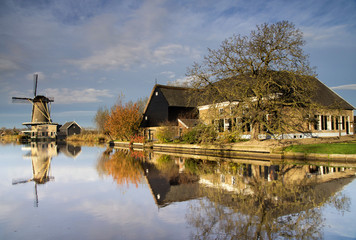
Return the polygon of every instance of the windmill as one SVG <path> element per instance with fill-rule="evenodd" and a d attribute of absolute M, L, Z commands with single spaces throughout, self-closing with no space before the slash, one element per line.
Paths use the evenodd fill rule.
<path fill-rule="evenodd" d="M 32 108 L 32 113 L 31 122 L 28 122 L 22 124 L 28 126 L 46 124 L 52 124 L 52 120 L 50 114 L 51 107 L 51 103 L 55 101 L 54 100 L 53 98 L 46 97 L 42 95 L 37 95 L 38 74 L 34 74 L 34 96 L 33 98 L 27 97 L 12 97 L 12 102 L 15 103 L 30 103 L 33 105 Z"/>

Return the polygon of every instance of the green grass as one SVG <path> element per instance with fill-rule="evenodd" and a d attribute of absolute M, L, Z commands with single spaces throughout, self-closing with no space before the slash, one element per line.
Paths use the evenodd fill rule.
<path fill-rule="evenodd" d="M 350 142 L 348 143 L 331 143 L 317 144 L 297 145 L 293 145 L 288 147 L 284 149 L 284 151 L 291 152 L 311 153 L 332 154 L 356 154 L 356 142 Z"/>

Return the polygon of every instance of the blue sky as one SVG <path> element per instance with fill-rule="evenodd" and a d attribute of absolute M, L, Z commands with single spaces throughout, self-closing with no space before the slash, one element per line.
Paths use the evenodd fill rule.
<path fill-rule="evenodd" d="M 84 127 L 94 126 L 93 117 L 100 106 L 112 107 L 120 94 L 124 94 L 126 100 L 135 100 L 149 95 L 156 81 L 161 84 L 165 84 L 169 81 L 184 80 L 187 69 L 196 61 L 200 63 L 208 48 L 217 48 L 223 40 L 235 34 L 246 35 L 259 24 L 287 20 L 292 22 L 303 32 L 306 43 L 304 49 L 310 56 L 311 65 L 316 67 L 317 77 L 355 107 L 356 103 L 356 0 L 313 1 L 263 0 L 236 1 L 230 0 L 173 1 L 163 0 L 134 1 L 86 0 L 20 0 L 16 1 L 2 0 L 0 4 L 0 127 L 22 127 L 22 123 L 30 120 L 31 104 L 13 104 L 10 97 L 31 97 L 33 93 L 33 73 L 39 73 L 38 94 L 54 97 L 52 108 L 52 117 L 55 122 L 62 123 L 74 120 Z"/>

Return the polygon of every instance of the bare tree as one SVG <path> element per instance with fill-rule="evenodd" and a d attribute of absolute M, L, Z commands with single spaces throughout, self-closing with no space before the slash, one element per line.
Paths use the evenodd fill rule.
<path fill-rule="evenodd" d="M 105 128 L 105 124 L 107 117 L 108 119 L 109 114 L 109 110 L 105 107 L 99 107 L 99 108 L 96 113 L 93 120 L 95 124 L 98 131 L 100 132 L 104 132 Z"/>
<path fill-rule="evenodd" d="M 225 40 L 217 50 L 208 49 L 208 54 L 200 64 L 196 63 L 189 69 L 187 75 L 193 79 L 192 86 L 203 91 L 192 91 L 193 96 L 201 104 L 225 102 L 240 102 L 235 107 L 235 113 L 241 117 L 248 120 L 252 128 L 251 138 L 257 139 L 261 127 L 272 134 L 280 134 L 295 126 L 290 123 L 296 122 L 294 118 L 304 118 L 308 115 L 307 111 L 311 105 L 312 94 L 314 90 L 312 78 L 314 72 L 308 61 L 308 55 L 304 53 L 302 47 L 305 43 L 302 32 L 291 23 L 286 20 L 272 24 L 266 24 L 258 25 L 256 30 L 251 31 L 250 36 L 235 35 Z M 293 119 L 285 118 L 293 112 Z"/>

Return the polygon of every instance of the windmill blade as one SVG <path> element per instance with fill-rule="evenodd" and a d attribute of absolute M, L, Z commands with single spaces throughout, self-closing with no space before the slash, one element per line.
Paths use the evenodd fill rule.
<path fill-rule="evenodd" d="M 29 179 L 16 179 L 14 180 L 13 178 L 12 182 L 12 185 L 20 184 L 29 182 L 33 180 L 32 178 L 27 178 Z"/>
<path fill-rule="evenodd" d="M 12 97 L 12 103 L 32 103 L 33 101 L 33 99 L 32 98 L 20 97 Z"/>
<path fill-rule="evenodd" d="M 38 78 L 38 74 L 34 74 L 34 94 L 35 98 L 37 94 L 37 86 Z"/>

